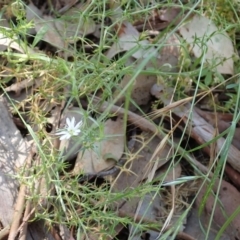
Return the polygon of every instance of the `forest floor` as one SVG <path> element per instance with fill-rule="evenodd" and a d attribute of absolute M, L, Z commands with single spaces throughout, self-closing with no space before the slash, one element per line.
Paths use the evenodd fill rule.
<path fill-rule="evenodd" d="M 240 239 L 240 113 L 239 109 L 240 89 L 239 79 L 240 5 L 238 1 L 223 0 L 211 1 L 156 1 L 147 0 L 117 1 L 40 0 L 24 1 L 0 1 L 1 16 L 0 27 L 0 188 L 0 239 L 40 240 L 45 239 L 69 240 L 128 239 L 180 239 L 233 240 Z"/>

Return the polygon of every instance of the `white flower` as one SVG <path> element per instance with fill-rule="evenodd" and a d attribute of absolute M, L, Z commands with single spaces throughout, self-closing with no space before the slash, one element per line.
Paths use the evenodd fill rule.
<path fill-rule="evenodd" d="M 81 131 L 80 127 L 82 126 L 83 122 L 81 121 L 75 125 L 75 117 L 72 117 L 72 119 L 66 118 L 66 127 L 64 129 L 60 129 L 60 131 L 55 135 L 63 135 L 60 138 L 60 140 L 69 139 L 73 136 L 78 136 Z"/>

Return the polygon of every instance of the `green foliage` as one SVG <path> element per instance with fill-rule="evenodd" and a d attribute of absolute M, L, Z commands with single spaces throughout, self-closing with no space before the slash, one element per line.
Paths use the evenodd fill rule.
<path fill-rule="evenodd" d="M 79 97 L 101 94 L 103 100 L 107 99 L 113 102 L 113 89 L 116 89 L 123 76 L 129 74 L 136 76 L 140 73 L 150 73 L 157 76 L 162 81 L 168 81 L 170 87 L 174 87 L 176 91 L 175 100 L 182 99 L 189 95 L 189 91 L 196 91 L 194 97 L 198 92 L 207 91 L 218 85 L 235 90 L 231 93 L 226 93 L 229 98 L 223 105 L 213 104 L 215 108 L 230 112 L 236 111 L 235 104 L 239 98 L 238 81 L 229 79 L 213 70 L 210 65 L 201 63 L 201 58 L 193 58 L 188 45 L 183 41 L 181 45 L 181 55 L 179 61 L 179 72 L 170 74 L 157 69 L 144 69 L 144 65 L 137 69 L 132 65 L 126 67 L 126 61 L 132 52 L 121 54 L 113 62 L 106 58 L 104 54 L 116 40 L 116 32 L 112 29 L 117 23 L 113 22 L 110 26 L 103 25 L 106 18 L 116 14 L 108 8 L 106 1 L 90 1 L 79 17 L 79 21 L 86 21 L 93 19 L 100 24 L 102 30 L 99 43 L 91 42 L 92 52 L 88 54 L 84 49 L 77 48 L 77 44 L 71 44 L 75 54 L 72 61 L 52 56 L 48 56 L 42 53 L 25 55 L 13 52 L 9 50 L 1 53 L 4 60 L 8 60 L 8 68 L 13 70 L 12 76 L 1 79 L 1 88 L 4 89 L 14 76 L 22 81 L 26 76 L 31 79 L 41 78 L 41 83 L 37 92 L 24 101 L 30 108 L 26 112 L 33 124 L 38 124 L 43 127 L 47 123 L 48 111 L 46 104 L 52 102 L 60 104 L 65 97 L 64 90 L 69 88 L 70 101 L 74 100 L 79 103 Z M 118 217 L 112 208 L 113 203 L 120 199 L 133 199 L 137 196 L 142 198 L 146 193 L 161 192 L 161 188 L 153 184 L 144 184 L 132 190 L 114 193 L 107 183 L 97 187 L 96 184 L 79 184 L 77 176 L 71 176 L 67 170 L 69 166 L 61 160 L 61 154 L 53 149 L 53 144 L 44 130 L 40 130 L 36 133 L 31 129 L 30 133 L 37 144 L 43 163 L 33 169 L 29 179 L 24 177 L 25 168 L 20 171 L 19 178 L 22 182 L 27 183 L 32 191 L 31 198 L 37 205 L 41 199 L 35 188 L 35 181 L 44 178 L 48 186 L 53 185 L 56 195 L 48 193 L 45 197 L 51 208 L 36 211 L 36 219 L 46 219 L 50 224 L 58 223 L 77 228 L 78 240 L 85 232 L 99 233 L 103 240 L 114 234 L 115 227 L 120 223 L 126 226 L 131 223 L 140 230 L 146 230 L 150 224 L 142 223 L 135 223 L 127 217 Z M 191 11 L 203 12 L 232 34 L 239 28 L 238 9 L 239 5 L 238 1 L 223 0 L 209 1 L 200 1 L 199 7 Z M 91 148 L 95 142 L 103 138 L 102 120 L 112 116 L 108 111 L 101 113 L 92 105 L 90 98 L 85 118 L 95 115 L 96 128 L 84 129 L 82 136 L 78 141 L 82 141 L 84 149 Z M 23 43 L 27 45 L 28 31 L 34 24 L 25 20 L 24 4 L 20 1 L 16 1 L 11 4 L 12 15 L 17 19 L 16 23 L 12 23 L 10 31 L 0 27 L 0 32 L 11 38 L 17 35 L 22 37 Z M 149 1 L 124 1 L 120 2 L 124 10 L 122 21 L 132 21 L 144 18 L 154 10 Z M 46 33 L 44 26 L 36 35 L 31 46 L 36 47 Z M 133 101 L 127 92 L 134 80 L 134 76 L 126 88 L 120 94 L 125 94 L 127 103 Z M 191 159 L 190 153 L 179 146 L 175 147 L 179 150 L 180 159 L 183 155 L 187 159 Z M 164 237 L 175 234 L 182 222 L 177 222 L 175 227 L 165 233 Z M 14 103 L 14 113 L 21 115 L 21 103 Z M 173 1 L 169 1 L 165 4 L 158 5 L 185 7 Z M 218 165 L 215 177 L 219 177 L 225 155 L 221 160 L 222 165 Z M 180 221 L 188 215 L 189 208 L 183 214 Z M 207 195 L 211 192 L 213 183 L 209 186 Z M 78 40 L 83 43 L 87 41 L 83 37 Z M 230 220 L 223 226 L 223 230 L 233 217 L 234 213 Z M 143 32 L 141 41 L 146 37 Z M 201 177 L 208 179 L 207 175 Z M 2 69 L 7 67 L 2 65 Z M 191 180 L 186 178 L 186 182 Z"/>

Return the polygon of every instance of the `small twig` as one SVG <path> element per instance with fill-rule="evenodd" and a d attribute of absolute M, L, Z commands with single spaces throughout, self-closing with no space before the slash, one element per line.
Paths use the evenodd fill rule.
<path fill-rule="evenodd" d="M 6 93 L 7 92 L 14 91 L 16 94 L 18 96 L 22 90 L 30 87 L 34 85 L 36 80 L 30 79 L 27 79 L 23 80 L 21 82 L 17 82 L 8 87 L 5 88 Z"/>
<path fill-rule="evenodd" d="M 25 196 L 26 190 L 27 188 L 25 184 L 21 184 L 17 200 L 15 210 L 13 217 L 13 221 L 11 225 L 9 235 L 8 240 L 14 240 L 17 235 L 19 226 L 20 225 L 20 221 L 22 217 L 23 209 L 24 211 Z M 26 169 L 29 169 L 30 164 L 31 166 L 31 161 L 33 156 L 35 153 L 35 152 L 32 147 L 30 150 L 30 152 L 26 160 Z"/>
<path fill-rule="evenodd" d="M 10 226 L 6 226 L 4 229 L 0 230 L 0 239 L 5 239 L 9 234 L 10 230 Z"/>
<path fill-rule="evenodd" d="M 29 200 L 25 209 L 24 217 L 22 223 L 19 227 L 17 232 L 20 232 L 19 240 L 24 240 L 26 237 L 28 223 L 29 219 L 33 216 L 36 209 L 35 208 L 31 209 L 30 206 L 31 208 L 31 203 Z"/>
<path fill-rule="evenodd" d="M 25 197 L 26 185 L 22 184 L 19 192 L 18 197 L 14 214 L 13 218 L 13 222 L 12 222 L 9 235 L 8 240 L 14 240 L 17 235 L 19 226 L 20 225 L 20 221 L 22 217 L 23 209 L 24 209 Z"/>
<path fill-rule="evenodd" d="M 27 231 L 28 221 L 30 217 L 31 217 L 35 210 L 35 208 L 31 210 L 31 202 L 32 201 L 28 200 L 26 206 L 24 214 L 23 221 L 21 225 L 18 230 L 19 232 L 20 230 L 19 240 L 25 240 L 27 235 Z"/>

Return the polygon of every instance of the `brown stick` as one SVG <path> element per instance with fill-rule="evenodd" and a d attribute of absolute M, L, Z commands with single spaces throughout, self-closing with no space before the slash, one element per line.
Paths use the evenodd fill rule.
<path fill-rule="evenodd" d="M 27 188 L 25 184 L 21 184 L 20 189 L 17 200 L 15 210 L 13 217 L 13 221 L 11 225 L 9 234 L 8 239 L 9 240 L 14 240 L 17 235 L 20 222 L 24 208 L 25 198 L 25 193 Z M 32 147 L 30 150 L 30 152 L 26 160 L 26 169 L 29 169 L 30 164 L 31 166 L 31 161 L 33 156 L 35 153 L 35 152 Z"/>
<path fill-rule="evenodd" d="M 32 214 L 30 213 L 34 211 L 31 211 L 31 202 L 32 201 L 28 200 L 26 206 L 24 214 L 23 221 L 21 225 L 18 230 L 19 232 L 20 230 L 19 240 L 25 240 L 27 235 L 27 231 L 28 221 Z"/>
<path fill-rule="evenodd" d="M 4 229 L 0 230 L 0 239 L 5 239 L 9 234 L 10 230 L 10 226 L 5 227 Z"/>
<path fill-rule="evenodd" d="M 14 214 L 13 218 L 13 222 L 12 222 L 9 235 L 8 240 L 14 240 L 17 235 L 17 231 L 20 224 L 20 219 L 21 221 L 23 211 L 24 209 L 25 197 L 26 185 L 22 184 L 19 192 L 18 197 Z"/>

